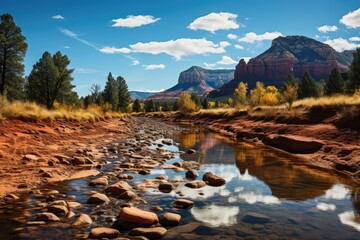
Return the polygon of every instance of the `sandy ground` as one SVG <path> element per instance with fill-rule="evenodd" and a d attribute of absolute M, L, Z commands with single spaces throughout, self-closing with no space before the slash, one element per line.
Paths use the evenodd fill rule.
<path fill-rule="evenodd" d="M 69 160 L 76 156 L 85 156 L 92 160 L 98 159 L 102 157 L 101 147 L 114 140 L 124 137 L 127 130 L 124 126 L 124 120 L 116 119 L 110 119 L 94 123 L 82 122 L 72 122 L 60 120 L 51 122 L 41 121 L 33 122 L 18 120 L 5 120 L 0 123 L 0 197 L 10 193 L 21 191 L 27 191 L 39 185 L 44 182 L 53 181 L 57 181 L 69 178 L 75 173 L 79 174 L 79 167 L 65 164 L 61 164 L 55 156 L 59 155 L 69 157 Z M 51 173 L 52 177 L 43 177 L 43 171 Z M 85 170 L 83 174 L 89 174 Z"/>

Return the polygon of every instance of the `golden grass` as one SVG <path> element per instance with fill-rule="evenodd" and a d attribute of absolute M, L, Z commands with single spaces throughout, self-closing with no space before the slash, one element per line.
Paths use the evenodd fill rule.
<path fill-rule="evenodd" d="M 316 99 L 312 98 L 308 98 L 300 100 L 294 102 L 293 107 L 304 107 L 325 106 L 339 106 L 356 105 L 360 105 L 360 97 L 354 96 L 343 95 L 339 95 L 337 96 L 325 97 L 321 97 Z"/>
<path fill-rule="evenodd" d="M 102 113 L 101 108 L 97 108 L 91 105 L 88 109 L 76 109 L 64 106 L 53 110 L 49 110 L 32 102 L 26 102 L 18 101 L 10 102 L 3 98 L 0 98 L 0 119 L 8 119 L 12 118 L 16 119 L 37 120 L 46 120 L 50 121 L 60 119 L 65 119 L 71 121 L 90 121 L 94 122 L 102 119 L 109 118 L 120 118 L 124 116 L 124 114 L 111 112 Z"/>

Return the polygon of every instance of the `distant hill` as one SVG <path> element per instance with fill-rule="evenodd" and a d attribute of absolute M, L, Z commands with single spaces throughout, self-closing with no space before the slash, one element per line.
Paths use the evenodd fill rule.
<path fill-rule="evenodd" d="M 132 99 L 141 99 L 150 97 L 158 93 L 159 92 L 150 92 L 134 91 L 130 91 L 130 95 Z"/>
<path fill-rule="evenodd" d="M 192 67 L 180 73 L 178 80 L 178 84 L 166 90 L 155 95 L 150 97 L 150 99 L 170 99 L 177 98 L 182 92 L 187 91 L 191 93 L 195 93 L 201 96 L 205 95 L 215 89 L 230 81 L 230 80 L 234 78 L 234 70 L 230 69 L 212 70 L 206 69 L 196 66 L 192 66 Z"/>
<path fill-rule="evenodd" d="M 208 96 L 213 98 L 217 97 L 221 97 L 233 94 L 234 90 L 241 81 L 248 83 L 250 89 L 254 87 L 257 81 L 261 81 L 268 85 L 273 85 L 278 87 L 282 86 L 288 74 L 290 73 L 294 74 L 296 78 L 300 79 L 305 71 L 308 71 L 315 80 L 326 79 L 333 68 L 339 68 L 341 72 L 348 72 L 348 67 L 352 61 L 352 51 L 345 51 L 341 53 L 334 50 L 331 46 L 304 36 L 289 36 L 285 37 L 279 37 L 273 40 L 270 48 L 261 54 L 254 58 L 250 59 L 247 64 L 242 58 L 236 67 L 234 79 L 221 87 L 211 92 Z"/>

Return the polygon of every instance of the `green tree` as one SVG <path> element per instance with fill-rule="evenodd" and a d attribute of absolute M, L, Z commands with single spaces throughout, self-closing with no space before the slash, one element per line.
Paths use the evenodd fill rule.
<path fill-rule="evenodd" d="M 209 102 L 207 98 L 208 97 L 205 97 L 202 102 L 202 108 L 204 109 L 208 109 L 209 107 Z"/>
<path fill-rule="evenodd" d="M 167 112 L 172 110 L 172 108 L 171 104 L 167 101 L 165 102 L 163 102 L 162 107 L 162 111 Z"/>
<path fill-rule="evenodd" d="M 125 112 L 127 112 L 128 106 L 131 100 L 131 98 L 130 93 L 129 93 L 127 84 L 124 78 L 120 76 L 118 78 L 117 76 L 118 94 L 119 99 L 118 102 L 118 111 Z"/>
<path fill-rule="evenodd" d="M 360 48 L 357 48 L 353 54 L 353 61 L 350 66 L 349 69 L 348 76 L 349 80 L 347 89 L 349 93 L 354 93 L 355 91 L 356 90 L 360 88 Z"/>
<path fill-rule="evenodd" d="M 200 107 L 201 105 L 201 101 L 199 97 L 196 93 L 192 93 L 191 95 L 191 99 L 196 105 L 196 106 Z"/>
<path fill-rule="evenodd" d="M 103 96 L 104 102 L 110 104 L 111 106 L 111 110 L 113 111 L 117 111 L 118 107 L 119 99 L 119 95 L 118 97 L 119 91 L 118 84 L 117 82 L 110 72 L 108 75 L 107 81 L 103 92 Z"/>
<path fill-rule="evenodd" d="M 139 99 L 136 99 L 134 102 L 133 107 L 133 111 L 136 112 L 140 112 L 141 108 L 140 102 Z"/>
<path fill-rule="evenodd" d="M 214 108 L 219 108 L 220 106 L 220 102 L 217 100 L 216 99 Z"/>
<path fill-rule="evenodd" d="M 24 82 L 23 75 L 24 69 L 23 60 L 25 56 L 27 49 L 27 43 L 25 42 L 26 38 L 22 35 L 22 31 L 15 23 L 13 17 L 9 14 L 4 14 L 0 16 L 0 94 L 2 95 L 6 94 L 9 99 L 19 99 L 22 97 L 24 86 Z"/>
<path fill-rule="evenodd" d="M 234 100 L 235 108 L 240 108 L 242 106 L 247 104 L 247 94 L 248 84 L 243 82 L 240 82 L 237 88 L 235 89 L 234 94 Z"/>
<path fill-rule="evenodd" d="M 263 103 L 263 99 L 266 92 L 265 86 L 264 83 L 260 82 L 256 82 L 256 86 L 255 89 L 251 90 L 250 93 L 250 98 L 253 105 L 257 106 Z"/>
<path fill-rule="evenodd" d="M 319 97 L 319 92 L 316 83 L 312 78 L 309 72 L 307 71 L 306 71 L 303 76 L 299 84 L 298 92 L 298 96 L 301 98 L 305 98 L 314 97 L 314 98 Z"/>
<path fill-rule="evenodd" d="M 178 102 L 176 99 L 173 103 L 172 108 L 173 111 L 178 111 L 179 109 Z"/>
<path fill-rule="evenodd" d="M 338 68 L 336 68 L 332 70 L 329 76 L 325 86 L 325 94 L 329 96 L 336 94 L 343 94 L 344 92 L 344 81 L 341 76 Z"/>
<path fill-rule="evenodd" d="M 151 99 L 152 100 L 145 101 L 144 106 L 145 111 L 148 112 L 155 112 L 156 108 L 154 101 Z"/>
<path fill-rule="evenodd" d="M 53 105 L 56 100 L 63 104 L 65 97 L 73 98 L 74 94 L 72 91 L 73 85 L 70 83 L 73 79 L 71 75 L 74 69 L 68 69 L 68 65 L 70 64 L 70 61 L 66 55 L 62 55 L 59 51 L 52 56 L 49 52 L 45 52 L 42 56 L 40 60 L 34 65 L 32 70 L 28 78 L 26 86 L 26 91 L 29 99 L 45 105 L 49 109 L 53 108 Z"/>
<path fill-rule="evenodd" d="M 285 83 L 287 83 L 295 87 L 299 86 L 298 85 L 298 82 L 295 77 L 292 73 L 289 73 L 288 75 Z"/>

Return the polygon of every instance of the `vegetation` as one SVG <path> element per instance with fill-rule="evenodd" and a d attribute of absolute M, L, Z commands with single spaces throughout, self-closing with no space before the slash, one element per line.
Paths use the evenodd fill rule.
<path fill-rule="evenodd" d="M 120 76 L 118 76 L 116 82 L 117 80 L 118 90 L 118 102 L 117 111 L 124 112 L 128 112 L 128 106 L 130 102 L 131 99 L 127 84 L 124 78 Z"/>
<path fill-rule="evenodd" d="M 195 112 L 197 109 L 197 107 L 195 103 L 191 98 L 191 97 L 188 92 L 185 92 L 181 93 L 179 98 L 177 102 L 178 102 L 178 104 L 180 112 L 187 114 L 190 113 Z"/>
<path fill-rule="evenodd" d="M 354 93 L 354 91 L 360 88 L 360 48 L 357 48 L 355 52 L 353 54 L 353 61 L 349 68 L 349 72 L 348 75 L 349 77 L 348 90 L 350 93 Z"/>
<path fill-rule="evenodd" d="M 341 76 L 338 68 L 336 68 L 332 70 L 329 76 L 327 82 L 326 80 L 325 91 L 326 95 L 329 96 L 337 94 L 343 94 L 344 92 L 345 83 Z"/>
<path fill-rule="evenodd" d="M 116 111 L 118 109 L 119 97 L 119 90 L 118 85 L 114 77 L 113 77 L 111 71 L 108 75 L 107 80 L 103 93 L 103 98 L 105 102 L 105 103 L 109 104 L 112 111 Z"/>
<path fill-rule="evenodd" d="M 236 109 L 240 109 L 240 108 L 248 103 L 247 100 L 247 94 L 248 84 L 243 82 L 240 82 L 237 88 L 235 89 L 234 94 L 234 104 Z"/>
<path fill-rule="evenodd" d="M 313 98 L 319 97 L 319 92 L 317 86 L 315 82 L 308 71 L 306 71 L 303 76 L 299 84 L 298 93 L 299 98 L 304 98 L 315 97 Z"/>
<path fill-rule="evenodd" d="M 263 103 L 263 99 L 266 92 L 266 91 L 264 83 L 260 82 L 256 82 L 256 86 L 255 89 L 251 90 L 250 93 L 250 97 L 252 105 L 257 106 Z"/>

